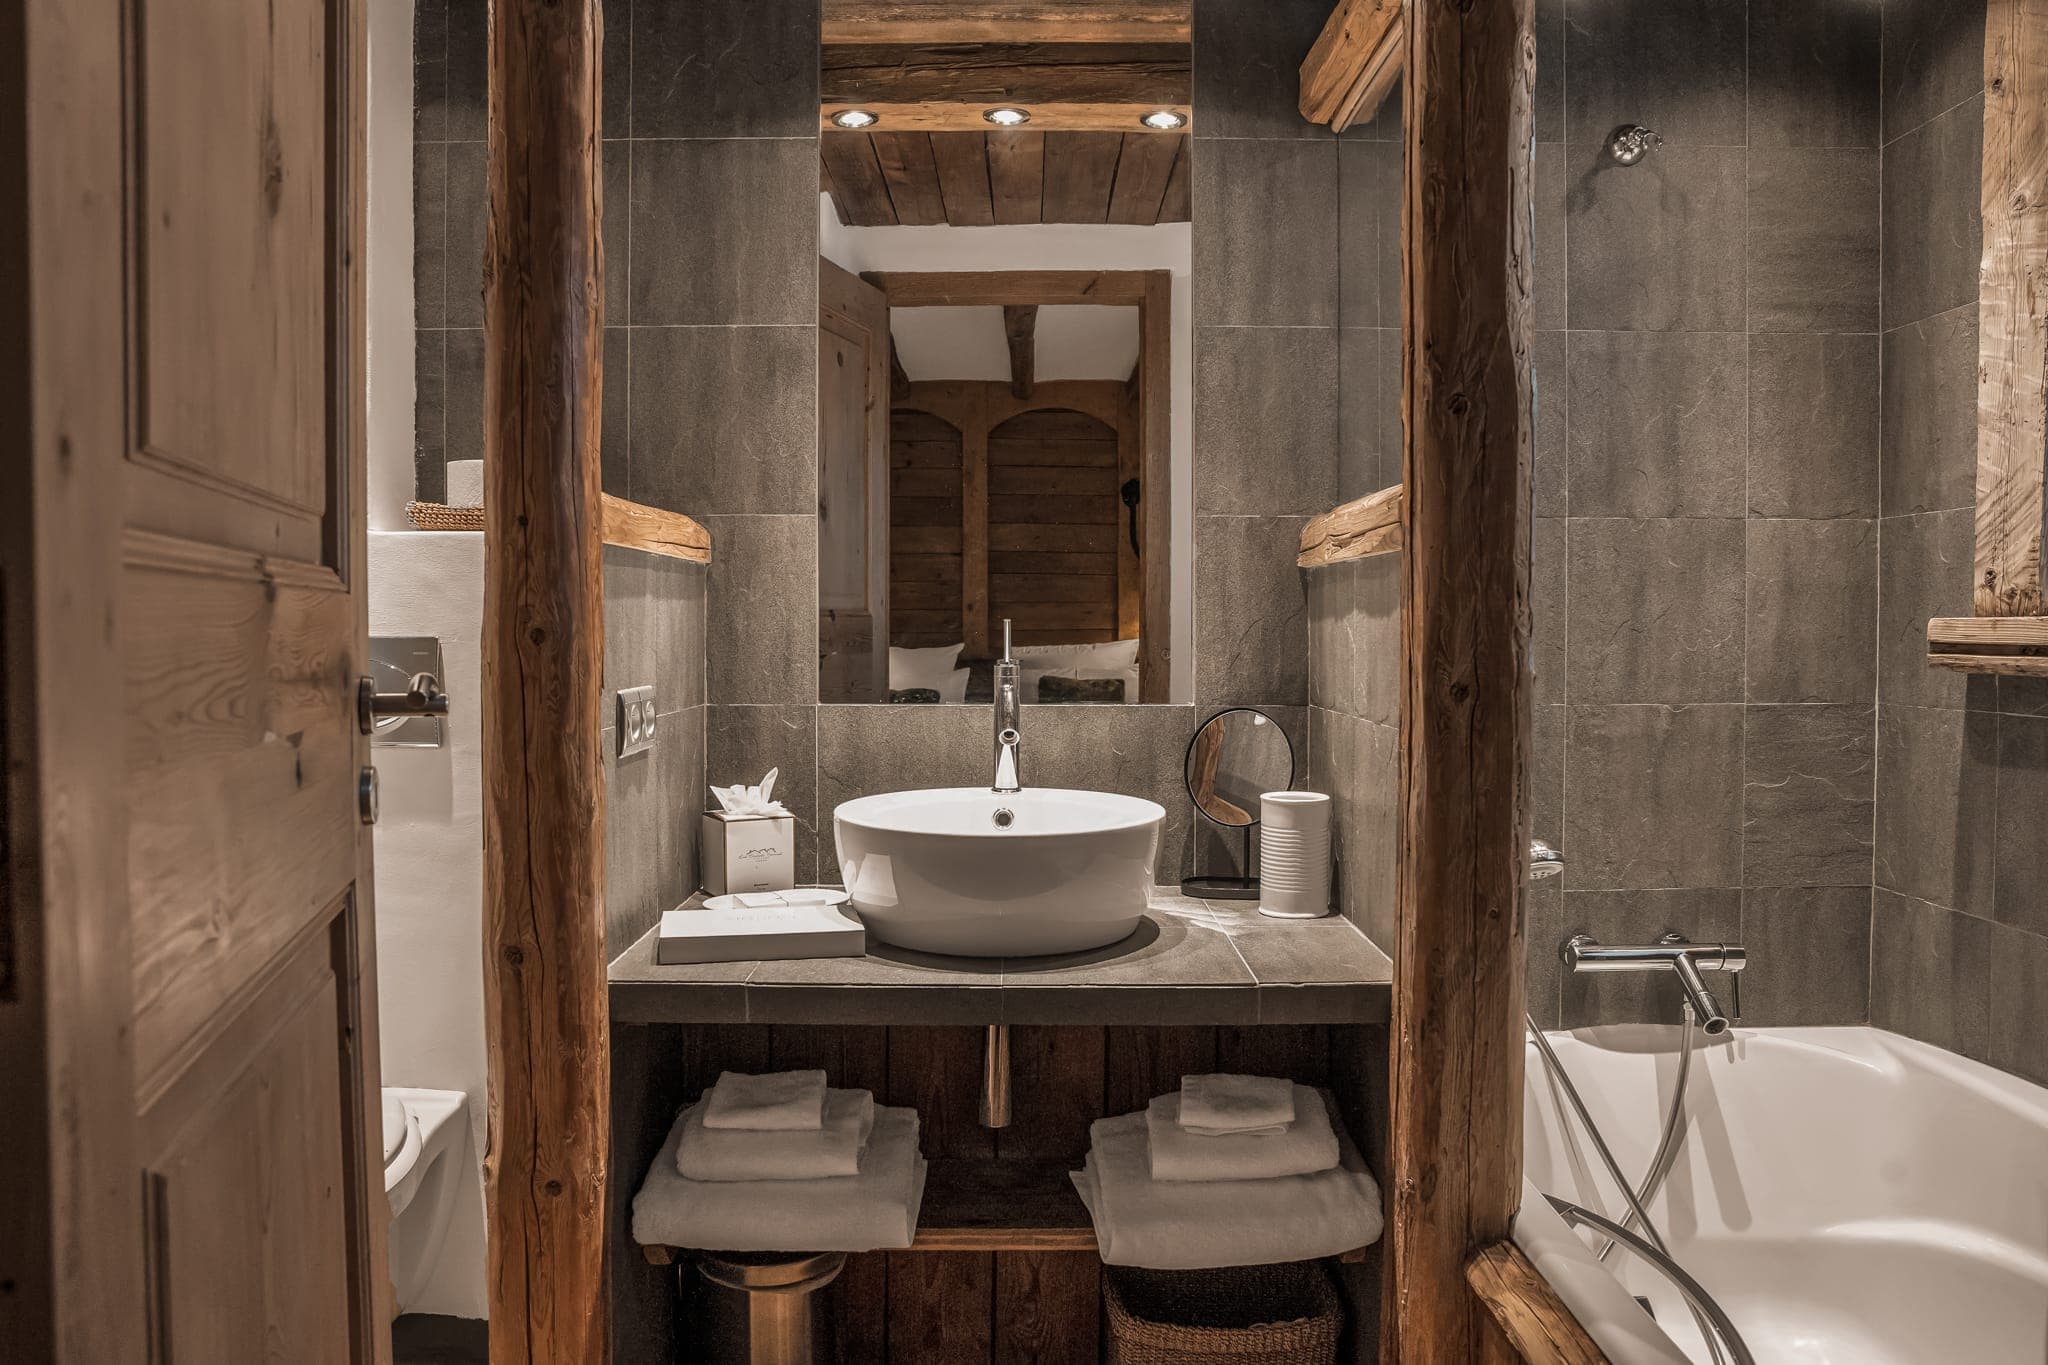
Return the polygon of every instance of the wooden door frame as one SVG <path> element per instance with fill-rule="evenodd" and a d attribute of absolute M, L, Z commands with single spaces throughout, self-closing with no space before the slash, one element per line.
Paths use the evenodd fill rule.
<path fill-rule="evenodd" d="M 946 272 L 872 271 L 862 277 L 881 288 L 891 307 L 958 306 L 1009 306 L 1079 304 L 1137 307 L 1140 331 L 1136 425 L 1140 453 L 1144 544 L 1165 549 L 1145 561 L 1140 606 L 1140 702 L 1167 703 L 1171 696 L 1171 271 L 1164 270 L 982 270 Z M 963 553 L 963 584 L 971 581 Z"/>

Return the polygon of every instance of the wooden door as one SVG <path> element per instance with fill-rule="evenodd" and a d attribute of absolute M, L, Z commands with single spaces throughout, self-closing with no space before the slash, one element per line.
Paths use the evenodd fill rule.
<path fill-rule="evenodd" d="M 20 1192 L 34 1202 L 31 1245 L 14 1251 L 30 1312 L 0 1332 L 0 1358 L 195 1362 L 376 1360 L 389 1357 L 368 832 L 360 813 L 370 751 L 356 721 L 356 682 L 365 671 L 362 242 L 364 53 L 362 1 L 85 0 L 14 11 L 26 58 L 0 79 L 33 113 L 0 128 L 27 183 L 0 188 L 0 251 L 42 291 L 25 304 L 26 402 L 0 404 L 28 440 L 8 557 L 8 734 L 26 776 L 9 787 L 10 898 L 17 944 L 0 1041 L 36 1078 L 34 1102 L 0 1121 L 0 1147 L 31 1154 Z"/>
<path fill-rule="evenodd" d="M 829 261 L 820 258 L 819 409 L 819 460 L 818 465 L 821 700 L 829 702 L 880 702 L 888 698 L 890 505 L 889 398 L 890 374 L 888 308 L 882 292 Z"/>

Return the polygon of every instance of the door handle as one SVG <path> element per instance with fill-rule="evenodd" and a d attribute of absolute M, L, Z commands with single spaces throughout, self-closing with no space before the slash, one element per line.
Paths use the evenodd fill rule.
<path fill-rule="evenodd" d="M 374 732 L 378 719 L 420 716 L 447 716 L 450 700 L 433 673 L 422 672 L 411 676 L 406 692 L 379 693 L 368 675 L 359 678 L 357 703 L 359 728 L 365 736 Z"/>
<path fill-rule="evenodd" d="M 1141 488 L 1139 479 L 1131 478 L 1122 484 L 1120 490 L 1121 500 L 1129 512 L 1129 538 L 1134 555 L 1143 556 L 1139 538 L 1138 516 Z"/>

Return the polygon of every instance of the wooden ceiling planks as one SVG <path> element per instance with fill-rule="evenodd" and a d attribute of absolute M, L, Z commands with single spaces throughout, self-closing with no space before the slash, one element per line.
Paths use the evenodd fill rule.
<path fill-rule="evenodd" d="M 855 226 L 947 223 L 957 226 L 1039 223 L 1109 223 L 1140 225 L 1189 221 L 1188 140 L 1186 134 L 1005 131 L 980 134 L 833 131 L 822 136 L 825 186 L 843 223 Z"/>
<path fill-rule="evenodd" d="M 827 46 L 822 51 L 820 129 L 831 129 L 833 116 L 851 108 L 877 114 L 881 127 L 894 131 L 925 130 L 983 131 L 982 111 L 1001 104 L 1028 107 L 1039 129 L 1125 130 L 1153 110 L 1168 109 L 1190 115 L 1191 73 L 1189 51 L 1185 45 L 961 44 L 937 46 Z"/>
<path fill-rule="evenodd" d="M 856 44 L 913 45 L 947 43 L 1188 43 L 1191 30 L 1190 0 L 824 0 L 820 35 L 825 45 Z"/>

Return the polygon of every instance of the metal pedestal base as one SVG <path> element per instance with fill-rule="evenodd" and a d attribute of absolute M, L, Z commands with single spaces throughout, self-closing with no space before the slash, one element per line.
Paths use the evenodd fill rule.
<path fill-rule="evenodd" d="M 814 1355 L 813 1293 L 835 1279 L 845 1265 L 846 1253 L 699 1252 L 694 1260 L 698 1271 L 710 1284 L 747 1293 L 749 1365 L 811 1365 Z"/>

